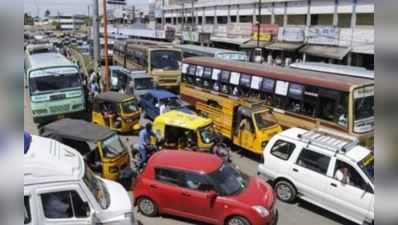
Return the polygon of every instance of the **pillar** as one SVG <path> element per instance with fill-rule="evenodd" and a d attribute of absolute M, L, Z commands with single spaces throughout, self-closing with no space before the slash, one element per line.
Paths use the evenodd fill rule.
<path fill-rule="evenodd" d="M 274 13 L 275 4 L 276 3 L 272 2 L 271 7 L 271 24 L 275 24 L 275 11 Z"/>
<path fill-rule="evenodd" d="M 287 22 L 288 18 L 287 17 L 287 12 L 288 2 L 285 2 L 284 5 L 284 11 L 283 22 L 283 26 L 286 27 L 287 26 Z"/>
<path fill-rule="evenodd" d="M 239 13 L 240 9 L 240 5 L 237 5 L 237 16 L 236 14 L 237 17 L 236 22 L 239 23 L 240 23 L 240 11 Z"/>

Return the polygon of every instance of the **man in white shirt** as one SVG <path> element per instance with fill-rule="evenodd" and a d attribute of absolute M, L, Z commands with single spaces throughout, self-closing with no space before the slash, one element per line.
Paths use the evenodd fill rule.
<path fill-rule="evenodd" d="M 346 184 L 350 184 L 350 176 L 349 171 L 347 167 L 342 167 L 338 169 L 335 174 L 335 178 L 341 182 L 341 183 Z"/>

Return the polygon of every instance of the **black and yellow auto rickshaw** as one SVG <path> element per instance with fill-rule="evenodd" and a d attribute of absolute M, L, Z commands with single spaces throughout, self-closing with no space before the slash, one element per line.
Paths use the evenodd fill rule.
<path fill-rule="evenodd" d="M 40 132 L 42 136 L 54 139 L 75 149 L 82 154 L 87 164 L 92 170 L 101 175 L 101 177 L 112 180 L 119 181 L 122 173 L 125 174 L 125 171 L 131 169 L 130 164 L 128 149 L 123 143 L 115 132 L 107 128 L 99 126 L 83 120 L 71 119 L 62 119 L 46 125 L 41 128 Z"/>
<path fill-rule="evenodd" d="M 140 111 L 135 97 L 116 92 L 105 92 L 99 94 L 94 98 L 93 103 L 92 118 L 92 122 L 101 126 L 107 127 L 117 132 L 124 133 L 132 131 L 138 131 L 140 128 Z"/>

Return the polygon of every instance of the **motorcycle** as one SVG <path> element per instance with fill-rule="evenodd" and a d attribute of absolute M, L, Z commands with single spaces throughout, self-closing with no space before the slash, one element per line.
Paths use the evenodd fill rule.
<path fill-rule="evenodd" d="M 140 167 L 139 163 L 141 160 L 141 156 L 138 149 L 138 146 L 132 146 L 132 158 L 133 164 L 138 174 L 142 172 L 151 156 L 161 149 L 160 148 L 159 145 L 155 144 L 152 144 L 148 146 L 146 150 L 147 152 L 146 158 Z"/>
<path fill-rule="evenodd" d="M 224 142 L 222 137 L 220 136 L 219 136 L 214 139 L 215 143 L 212 148 L 212 153 L 223 159 L 223 161 L 228 163 L 232 162 L 231 157 L 231 148 Z"/>

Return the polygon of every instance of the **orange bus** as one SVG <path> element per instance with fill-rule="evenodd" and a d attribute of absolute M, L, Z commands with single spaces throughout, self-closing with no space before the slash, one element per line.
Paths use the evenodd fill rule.
<path fill-rule="evenodd" d="M 182 83 L 180 89 L 182 98 L 194 104 L 201 99 L 201 96 L 210 94 L 224 96 L 231 98 L 242 98 L 257 99 L 265 101 L 267 106 L 270 107 L 279 124 L 285 128 L 292 127 L 298 127 L 309 129 L 318 127 L 348 134 L 357 137 L 362 145 L 373 148 L 374 143 L 374 80 L 354 77 L 343 76 L 335 74 L 310 71 L 243 62 L 234 62 L 206 57 L 192 57 L 184 59 L 182 67 Z"/>

